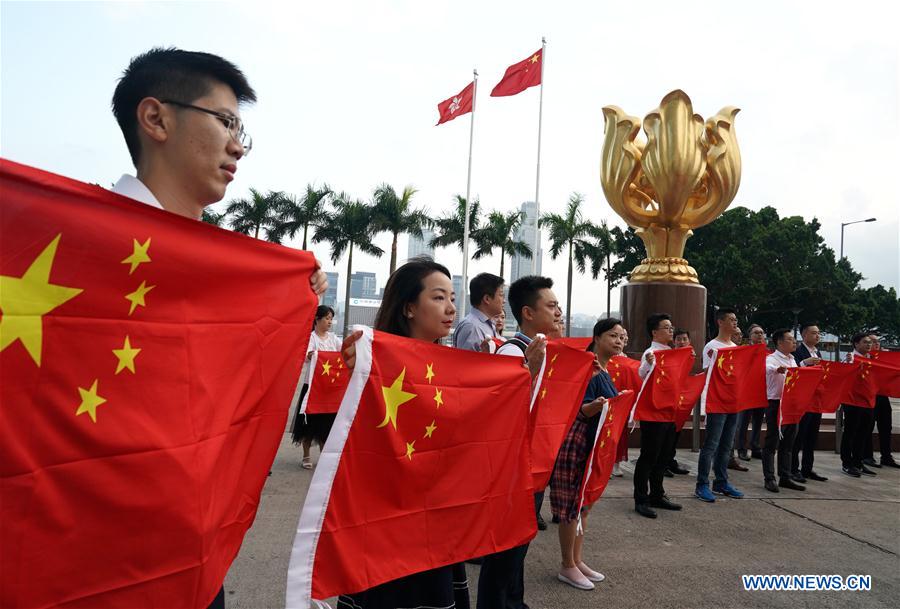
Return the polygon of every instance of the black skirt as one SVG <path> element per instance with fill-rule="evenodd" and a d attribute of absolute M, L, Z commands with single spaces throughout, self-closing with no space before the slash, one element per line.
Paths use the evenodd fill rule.
<path fill-rule="evenodd" d="M 463 563 L 457 563 L 394 580 L 356 594 L 339 596 L 337 609 L 415 609 L 419 608 L 440 609 L 470 609 L 467 574 Z"/>
<path fill-rule="evenodd" d="M 336 418 L 336 414 L 306 414 L 300 412 L 301 405 L 309 387 L 309 384 L 304 384 L 301 389 L 300 395 L 297 404 L 292 429 L 292 437 L 293 443 L 298 445 L 306 440 L 310 440 L 315 442 L 321 446 L 325 443 Z"/>

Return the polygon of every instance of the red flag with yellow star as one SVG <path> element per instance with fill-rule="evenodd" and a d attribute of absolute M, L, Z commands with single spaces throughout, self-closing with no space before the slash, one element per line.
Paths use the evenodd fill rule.
<path fill-rule="evenodd" d="M 859 362 L 849 363 L 822 360 L 819 365 L 823 371 L 823 375 L 811 399 L 811 411 L 822 413 L 835 413 L 840 404 L 845 402 L 850 390 L 856 379 L 859 367 Z"/>
<path fill-rule="evenodd" d="M 345 396 L 315 471 L 300 518 L 289 567 L 286 604 L 290 607 L 308 607 L 311 599 L 324 599 L 338 594 L 358 592 L 398 578 L 518 546 L 532 538 L 536 531 L 529 454 L 530 376 L 519 359 L 462 350 L 365 329 L 356 344 L 356 363 Z"/>
<path fill-rule="evenodd" d="M 675 408 L 675 418 L 676 430 L 680 431 L 686 422 L 691 418 L 694 407 L 699 399 L 705 385 L 706 375 L 702 373 L 692 375 L 688 376 L 681 388 L 678 403 Z"/>
<path fill-rule="evenodd" d="M 561 446 L 583 400 L 586 388 L 594 373 L 594 353 L 572 348 L 557 338 L 548 342 L 544 361 L 538 383 L 534 388 L 532 413 L 534 426 L 531 443 L 533 484 L 535 489 L 543 489 L 547 486 Z"/>
<path fill-rule="evenodd" d="M 309 386 L 299 412 L 309 414 L 328 414 L 337 412 L 350 379 L 350 370 L 346 368 L 340 352 L 315 351 L 310 362 L 310 369 Z"/>
<path fill-rule="evenodd" d="M 818 366 L 812 367 L 798 367 L 786 369 L 783 390 L 779 411 L 780 425 L 789 425 L 798 423 L 804 414 L 813 410 L 812 405 L 813 398 L 824 374 L 824 369 Z"/>
<path fill-rule="evenodd" d="M 900 351 L 874 350 L 869 351 L 869 357 L 873 360 L 896 367 L 900 367 Z"/>
<path fill-rule="evenodd" d="M 654 351 L 654 363 L 641 388 L 636 401 L 634 419 L 639 421 L 658 422 L 675 422 L 676 408 L 683 399 L 684 385 L 694 364 L 695 355 L 691 346 L 682 348 Z"/>
<path fill-rule="evenodd" d="M 765 377 L 765 366 L 766 350 L 764 345 L 746 345 L 718 349 L 715 361 L 708 367 L 706 386 L 701 396 L 701 408 L 710 413 L 736 413 L 747 409 L 768 406 Z"/>
<path fill-rule="evenodd" d="M 308 283 L 315 264 L 311 254 L 276 246 L 180 217 L 92 186 L 3 160 L 0 164 L 0 399 L 0 607 L 206 607 L 215 596 L 255 516 L 260 493 L 281 439 L 317 303 Z"/>
<path fill-rule="evenodd" d="M 508 67 L 502 79 L 494 88 L 491 93 L 491 97 L 510 96 L 515 95 L 533 86 L 541 84 L 542 49 L 540 49 L 527 58 Z"/>
<path fill-rule="evenodd" d="M 844 403 L 861 407 L 874 408 L 876 395 L 900 396 L 900 368 L 895 367 L 869 358 L 857 358 L 859 368 L 856 380 L 850 387 L 848 394 L 845 398 Z"/>
<path fill-rule="evenodd" d="M 618 391 L 629 390 L 634 391 L 636 395 L 642 385 L 642 380 L 638 374 L 640 364 L 640 360 L 635 360 L 623 355 L 619 355 L 611 358 L 608 363 L 607 368 L 614 385 Z"/>
<path fill-rule="evenodd" d="M 599 499 L 608 484 L 615 460 L 618 442 L 628 440 L 622 433 L 628 421 L 635 399 L 634 391 L 627 390 L 608 400 L 601 414 L 601 418 L 594 444 L 594 448 L 585 471 L 580 490 L 581 502 L 582 507 L 591 505 Z"/>

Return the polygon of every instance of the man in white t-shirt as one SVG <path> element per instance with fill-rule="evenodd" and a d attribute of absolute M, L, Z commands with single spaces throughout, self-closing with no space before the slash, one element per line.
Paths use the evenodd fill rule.
<path fill-rule="evenodd" d="M 695 496 L 700 500 L 711 503 L 715 501 L 714 493 L 734 498 L 742 498 L 744 494 L 729 483 L 727 466 L 730 458 L 738 417 L 738 413 L 705 413 L 706 431 L 705 439 L 698 462 L 698 469 Z M 737 328 L 736 312 L 730 308 L 719 308 L 716 313 L 716 320 L 718 328 L 718 335 L 706 344 L 703 350 L 703 366 L 706 370 L 715 359 L 718 349 L 737 346 L 731 339 Z M 715 476 L 711 491 L 708 478 L 712 466 Z"/>

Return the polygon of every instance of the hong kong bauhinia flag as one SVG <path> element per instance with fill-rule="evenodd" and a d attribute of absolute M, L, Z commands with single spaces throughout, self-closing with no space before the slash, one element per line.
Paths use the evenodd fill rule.
<path fill-rule="evenodd" d="M 548 342 L 546 354 L 539 379 L 533 391 L 532 415 L 534 423 L 531 446 L 534 489 L 544 489 L 548 484 L 560 447 L 582 403 L 587 386 L 594 372 L 594 353 L 570 347 L 557 338 Z"/>
<path fill-rule="evenodd" d="M 767 406 L 767 400 L 765 376 L 765 365 L 766 351 L 764 345 L 748 345 L 722 348 L 717 351 L 715 360 L 711 363 L 707 371 L 706 385 L 701 396 L 701 408 L 710 413 L 735 413 L 747 409 Z"/>
<path fill-rule="evenodd" d="M 813 398 L 824 374 L 824 369 L 818 366 L 813 367 L 803 367 L 789 368 L 785 373 L 783 390 L 779 411 L 780 425 L 789 425 L 798 423 L 804 414 L 813 410 Z"/>
<path fill-rule="evenodd" d="M 443 101 L 438 104 L 439 118 L 437 125 L 450 121 L 464 114 L 472 112 L 474 103 L 474 96 L 475 82 L 473 81 L 457 94 Z"/>
<path fill-rule="evenodd" d="M 541 71 L 543 50 L 541 48 L 527 58 L 508 67 L 502 79 L 494 88 L 491 93 L 491 97 L 510 96 L 515 95 L 533 86 L 541 84 Z"/>
<path fill-rule="evenodd" d="M 811 411 L 822 413 L 834 413 L 840 405 L 845 402 L 852 386 L 856 380 L 860 363 L 852 363 L 834 362 L 823 360 L 819 365 L 824 371 L 811 400 Z"/>
<path fill-rule="evenodd" d="M 346 368 L 340 352 L 314 351 L 310 363 L 309 386 L 300 409 L 300 413 L 309 414 L 337 413 L 350 379 L 350 370 Z"/>
<path fill-rule="evenodd" d="M 638 421 L 659 422 L 675 422 L 676 409 L 684 398 L 685 383 L 694 364 L 695 356 L 691 347 L 654 351 L 654 363 L 650 372 L 645 379 L 637 397 L 633 418 Z"/>
<path fill-rule="evenodd" d="M 283 435 L 290 402 L 306 349 L 317 300 L 308 283 L 315 264 L 312 254 L 274 245 L 171 214 L 93 186 L 3 160 L 0 164 L 0 465 L 0 603 L 3 608 L 206 607 L 216 595 L 256 513 L 261 491 Z"/>
<path fill-rule="evenodd" d="M 627 423 L 634 404 L 635 396 L 634 391 L 626 390 L 609 400 L 601 412 L 601 417 L 591 456 L 586 467 L 579 494 L 581 498 L 581 506 L 590 506 L 600 498 L 610 478 L 615 459 L 619 441 L 627 441 L 627 437 L 623 437 L 623 429 Z"/>
<path fill-rule="evenodd" d="M 356 362 L 345 396 L 316 469 L 301 513 L 290 561 L 286 607 L 307 609 L 311 600 L 356 592 L 405 576 L 517 546 L 531 539 L 536 532 L 529 455 L 530 376 L 518 359 L 456 349 L 365 329 L 356 344 Z"/>

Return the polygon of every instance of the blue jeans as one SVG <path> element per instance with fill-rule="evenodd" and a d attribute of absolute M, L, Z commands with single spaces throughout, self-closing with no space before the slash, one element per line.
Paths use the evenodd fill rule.
<path fill-rule="evenodd" d="M 697 485 L 707 485 L 711 464 L 715 475 L 715 484 L 724 484 L 728 482 L 727 467 L 729 461 L 738 420 L 738 413 L 706 413 L 706 437 L 699 455 L 697 481 Z"/>

